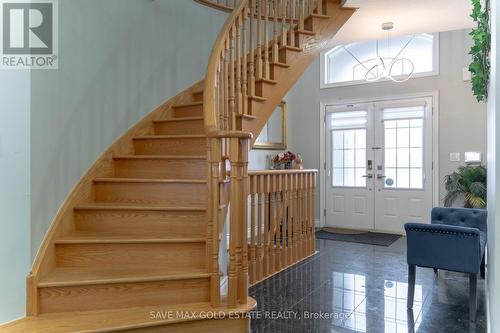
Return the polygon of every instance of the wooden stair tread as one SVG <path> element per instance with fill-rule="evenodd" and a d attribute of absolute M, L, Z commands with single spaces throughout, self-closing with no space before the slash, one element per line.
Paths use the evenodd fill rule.
<path fill-rule="evenodd" d="M 298 29 L 298 27 L 295 28 L 295 33 L 296 33 L 312 36 L 316 35 L 317 34 L 313 31 L 302 29 Z"/>
<path fill-rule="evenodd" d="M 204 120 L 204 117 L 202 116 L 194 116 L 192 117 L 179 117 L 153 121 L 153 123 L 157 123 L 174 122 L 190 121 L 197 120 Z"/>
<path fill-rule="evenodd" d="M 257 117 L 252 115 L 244 114 L 239 114 L 235 116 L 238 118 L 240 118 L 252 120 L 257 119 Z"/>
<path fill-rule="evenodd" d="M 114 156 L 113 159 L 124 159 L 145 160 L 150 159 L 171 160 L 206 160 L 206 155 L 188 155 L 184 156 L 180 155 L 117 155 L 119 156 Z"/>
<path fill-rule="evenodd" d="M 267 101 L 267 98 L 255 95 L 251 96 L 248 96 L 249 101 L 250 100 L 254 100 L 259 102 L 263 102 Z"/>
<path fill-rule="evenodd" d="M 45 277 L 38 283 L 38 287 L 44 288 L 49 287 L 62 287 L 103 284 L 122 283 L 141 282 L 158 281 L 206 278 L 210 276 L 207 269 L 199 268 L 187 268 L 182 271 L 176 271 L 166 272 L 165 269 L 161 270 L 147 269 L 142 268 L 137 271 L 133 271 L 128 268 L 97 268 L 61 267 L 55 269 Z"/>
<path fill-rule="evenodd" d="M 95 183 L 106 183 L 104 182 L 111 183 L 175 183 L 196 184 L 202 184 L 207 183 L 207 180 L 201 179 L 164 179 L 160 178 L 156 179 L 138 178 L 121 178 L 116 177 L 112 178 L 96 178 L 92 181 Z"/>
<path fill-rule="evenodd" d="M 286 49 L 298 52 L 302 52 L 304 50 L 300 47 L 292 46 L 288 45 L 284 45 L 279 47 L 279 50 Z"/>
<path fill-rule="evenodd" d="M 279 62 L 270 62 L 270 65 L 273 65 L 279 67 L 285 68 L 289 68 L 291 66 L 285 63 Z"/>
<path fill-rule="evenodd" d="M 44 314 L 34 317 L 27 317 L 4 325 L 0 325 L 0 332 L 5 333 L 66 333 L 70 332 L 89 333 L 101 333 L 152 327 L 157 327 L 171 324 L 203 319 L 202 316 L 208 312 L 227 317 L 230 312 L 234 314 L 248 312 L 254 309 L 256 305 L 256 301 L 249 296 L 248 302 L 242 305 L 238 304 L 236 308 L 214 308 L 207 302 L 182 304 L 176 305 L 160 305 L 109 310 L 89 311 Z M 155 314 L 159 312 L 164 313 L 193 313 L 195 317 L 155 318 L 151 318 L 151 313 Z"/>
<path fill-rule="evenodd" d="M 260 78 L 255 81 L 256 83 L 263 82 L 275 85 L 275 84 L 279 83 L 277 81 L 269 79 L 264 78 Z"/>
<path fill-rule="evenodd" d="M 137 136 L 132 139 L 137 140 L 142 140 L 161 139 L 174 139 L 193 138 L 206 138 L 206 135 L 202 134 L 191 134 L 189 135 L 155 135 L 141 136 Z"/>
<path fill-rule="evenodd" d="M 203 105 L 203 102 L 191 102 L 189 103 L 185 103 L 174 105 L 173 104 L 172 108 L 179 108 L 195 106 Z"/>
<path fill-rule="evenodd" d="M 135 203 L 88 203 L 86 204 L 79 205 L 74 208 L 76 210 L 129 210 L 133 211 L 137 210 L 140 211 L 144 210 L 145 211 L 206 211 L 206 207 L 203 206 L 197 207 L 167 206 L 160 204 L 151 204 L 139 205 Z"/>
<path fill-rule="evenodd" d="M 109 244 L 113 243 L 122 244 L 151 243 L 202 243 L 206 242 L 206 238 L 202 237 L 173 237 L 169 236 L 158 237 L 160 236 L 152 237 L 149 235 L 133 235 L 135 236 L 127 235 L 111 234 L 88 232 L 80 232 L 73 234 L 63 236 L 55 240 L 55 244 Z"/>

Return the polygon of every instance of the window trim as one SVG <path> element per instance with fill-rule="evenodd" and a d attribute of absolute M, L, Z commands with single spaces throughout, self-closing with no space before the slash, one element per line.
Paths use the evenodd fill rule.
<path fill-rule="evenodd" d="M 341 82 L 333 83 L 326 83 L 326 62 L 325 60 L 326 54 L 336 47 L 335 46 L 327 50 L 321 51 L 320 56 L 320 89 L 325 89 L 341 87 L 359 85 L 378 83 L 387 82 L 392 82 L 390 79 L 383 78 L 375 82 L 369 82 L 365 80 L 357 80 Z M 440 34 L 438 33 L 428 33 L 433 36 L 433 59 L 434 69 L 431 71 L 418 73 L 414 74 L 410 80 L 417 78 L 439 76 L 440 72 L 440 44 L 439 40 Z"/>

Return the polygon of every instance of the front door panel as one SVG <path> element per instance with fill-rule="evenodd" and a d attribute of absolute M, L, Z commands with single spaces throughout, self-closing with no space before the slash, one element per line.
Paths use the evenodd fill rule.
<path fill-rule="evenodd" d="M 432 109 L 432 98 L 418 100 L 385 102 L 335 107 L 331 106 L 327 107 L 325 120 L 326 138 L 326 215 L 326 226 L 365 230 L 375 230 L 398 233 L 404 233 L 404 222 L 424 222 L 428 220 L 432 204 Z"/>

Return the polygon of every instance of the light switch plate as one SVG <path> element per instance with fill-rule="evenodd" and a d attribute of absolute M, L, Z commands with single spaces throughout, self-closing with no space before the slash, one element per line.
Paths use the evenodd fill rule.
<path fill-rule="evenodd" d="M 452 152 L 454 153 L 450 153 L 450 157 L 449 158 L 450 162 L 460 162 L 460 153 L 458 152 Z"/>
<path fill-rule="evenodd" d="M 481 152 L 465 152 L 464 155 L 464 161 L 467 163 L 482 163 Z"/>

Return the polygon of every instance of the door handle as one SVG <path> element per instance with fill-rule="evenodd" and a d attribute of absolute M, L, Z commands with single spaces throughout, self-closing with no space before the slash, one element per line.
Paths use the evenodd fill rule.
<path fill-rule="evenodd" d="M 373 174 L 366 174 L 368 175 L 364 175 L 361 177 L 368 178 L 373 178 Z"/>
<path fill-rule="evenodd" d="M 385 175 L 377 174 L 377 179 L 382 179 L 387 177 Z"/>

